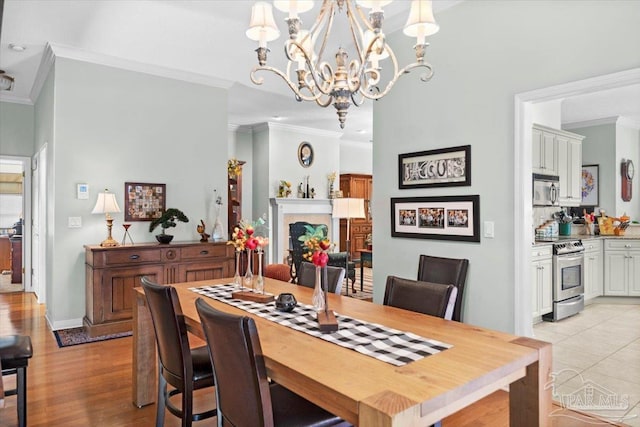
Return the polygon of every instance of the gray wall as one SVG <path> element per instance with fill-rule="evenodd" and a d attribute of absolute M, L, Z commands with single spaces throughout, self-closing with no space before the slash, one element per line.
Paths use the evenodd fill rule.
<path fill-rule="evenodd" d="M 640 11 L 640 2 L 538 1 L 471 1 L 462 3 L 439 14 L 440 32 L 431 38 L 426 59 L 435 66 L 435 75 L 430 83 L 419 82 L 419 71 L 402 77 L 392 92 L 374 106 L 373 171 L 375 178 L 373 211 L 375 247 L 383 253 L 375 259 L 374 300 L 381 303 L 387 274 L 415 278 L 419 253 L 471 259 L 464 302 L 465 322 L 510 332 L 514 331 L 514 288 L 521 285 L 514 282 L 514 204 L 523 202 L 514 200 L 514 147 L 514 94 L 632 68 L 640 66 L 640 27 L 636 24 Z M 480 244 L 416 239 L 390 238 L 390 197 L 480 194 L 480 220 L 495 222 L 495 239 L 482 238 Z M 472 144 L 472 186 L 435 189 L 397 190 L 397 154 L 465 144 Z M 402 65 L 413 60 L 412 40 L 399 33 L 388 37 Z"/>
<path fill-rule="evenodd" d="M 0 102 L 0 155 L 23 156 L 31 157 L 34 152 L 34 106 L 4 102 Z"/>
<path fill-rule="evenodd" d="M 640 178 L 635 174 L 632 181 L 632 197 L 630 201 L 623 201 L 621 194 L 622 185 L 621 174 L 621 164 L 623 160 L 632 160 L 637 169 L 636 165 L 640 165 L 640 133 L 637 129 L 624 125 L 619 120 L 616 126 L 616 134 L 615 183 L 615 195 L 616 201 L 615 212 L 615 216 L 619 217 L 626 214 L 634 220 L 640 220 L 640 206 L 638 192 L 638 185 Z"/>
<path fill-rule="evenodd" d="M 57 57 L 55 64 L 54 98 L 53 118 L 55 133 L 49 148 L 49 156 L 53 163 L 51 170 L 52 196 L 49 200 L 52 246 L 49 252 L 50 290 L 47 294 L 47 305 L 54 328 L 74 322 L 84 316 L 84 244 L 96 245 L 107 236 L 104 216 L 91 214 L 98 192 L 107 187 L 116 194 L 120 209 L 124 210 L 124 182 L 166 183 L 167 206 L 182 209 L 191 221 L 170 230 L 176 241 L 193 241 L 197 239 L 196 225 L 209 214 L 213 196 L 213 188 L 226 188 L 227 134 L 227 95 L 226 90 Z M 135 243 L 155 242 L 154 233 L 148 231 L 149 222 L 134 222 L 130 230 Z M 76 183 L 89 183 L 90 195 L 88 201 L 75 198 Z M 123 235 L 123 212 L 115 215 L 113 238 L 119 241 Z M 82 217 L 82 228 L 67 229 L 68 216 Z M 222 222 L 226 224 L 226 210 Z M 42 110 L 47 110 L 48 100 Z"/>

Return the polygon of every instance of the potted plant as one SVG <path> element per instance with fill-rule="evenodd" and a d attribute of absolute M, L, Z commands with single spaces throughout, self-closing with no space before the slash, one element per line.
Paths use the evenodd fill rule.
<path fill-rule="evenodd" d="M 152 232 L 159 224 L 162 229 L 162 233 L 155 236 L 159 243 L 170 243 L 174 236 L 166 234 L 166 229 L 177 226 L 176 221 L 186 222 L 190 221 L 185 214 L 181 210 L 174 208 L 169 208 L 163 212 L 162 216 L 152 221 L 149 227 L 149 231 Z"/>

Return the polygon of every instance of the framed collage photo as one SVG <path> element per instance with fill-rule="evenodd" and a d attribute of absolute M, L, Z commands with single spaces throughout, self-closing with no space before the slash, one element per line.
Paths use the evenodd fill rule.
<path fill-rule="evenodd" d="M 402 154 L 398 155 L 399 189 L 459 186 L 471 186 L 471 146 L 467 145 L 426 151 Z"/>
<path fill-rule="evenodd" d="M 391 198 L 391 231 L 392 237 L 399 237 L 480 242 L 479 195 L 464 196 L 421 197 L 409 198 Z"/>
<path fill-rule="evenodd" d="M 153 219 L 160 218 L 162 214 L 166 209 L 166 184 L 136 183 L 126 182 L 124 192 L 125 198 L 124 221 L 152 221 Z"/>

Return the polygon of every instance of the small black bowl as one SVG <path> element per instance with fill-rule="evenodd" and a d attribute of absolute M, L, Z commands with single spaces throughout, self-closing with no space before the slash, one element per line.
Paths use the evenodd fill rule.
<path fill-rule="evenodd" d="M 277 296 L 275 301 L 275 305 L 277 310 L 285 312 L 292 312 L 297 305 L 297 301 L 294 295 L 290 293 L 282 293 Z"/>

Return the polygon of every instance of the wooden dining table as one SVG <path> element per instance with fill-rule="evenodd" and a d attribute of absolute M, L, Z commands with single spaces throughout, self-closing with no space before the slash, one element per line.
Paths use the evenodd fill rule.
<path fill-rule="evenodd" d="M 258 330 L 268 375 L 271 379 L 351 423 L 360 426 L 428 426 L 500 389 L 508 389 L 510 398 L 510 426 L 550 426 L 551 389 L 545 387 L 551 367 L 551 344 L 536 340 L 434 317 L 330 293 L 328 299 L 330 308 L 338 314 L 412 333 L 449 344 L 451 348 L 399 367 L 254 315 L 220 301 L 203 297 L 211 306 L 226 312 L 254 317 Z M 153 403 L 156 396 L 156 357 L 154 331 L 142 288 L 134 288 L 133 339 L 133 403 L 139 407 Z M 200 338 L 204 337 L 194 302 L 200 296 L 188 288 L 230 283 L 231 279 L 212 280 L 175 284 L 189 331 Z M 266 278 L 265 291 L 274 295 L 286 292 L 293 293 L 299 303 L 311 304 L 312 289 Z"/>

